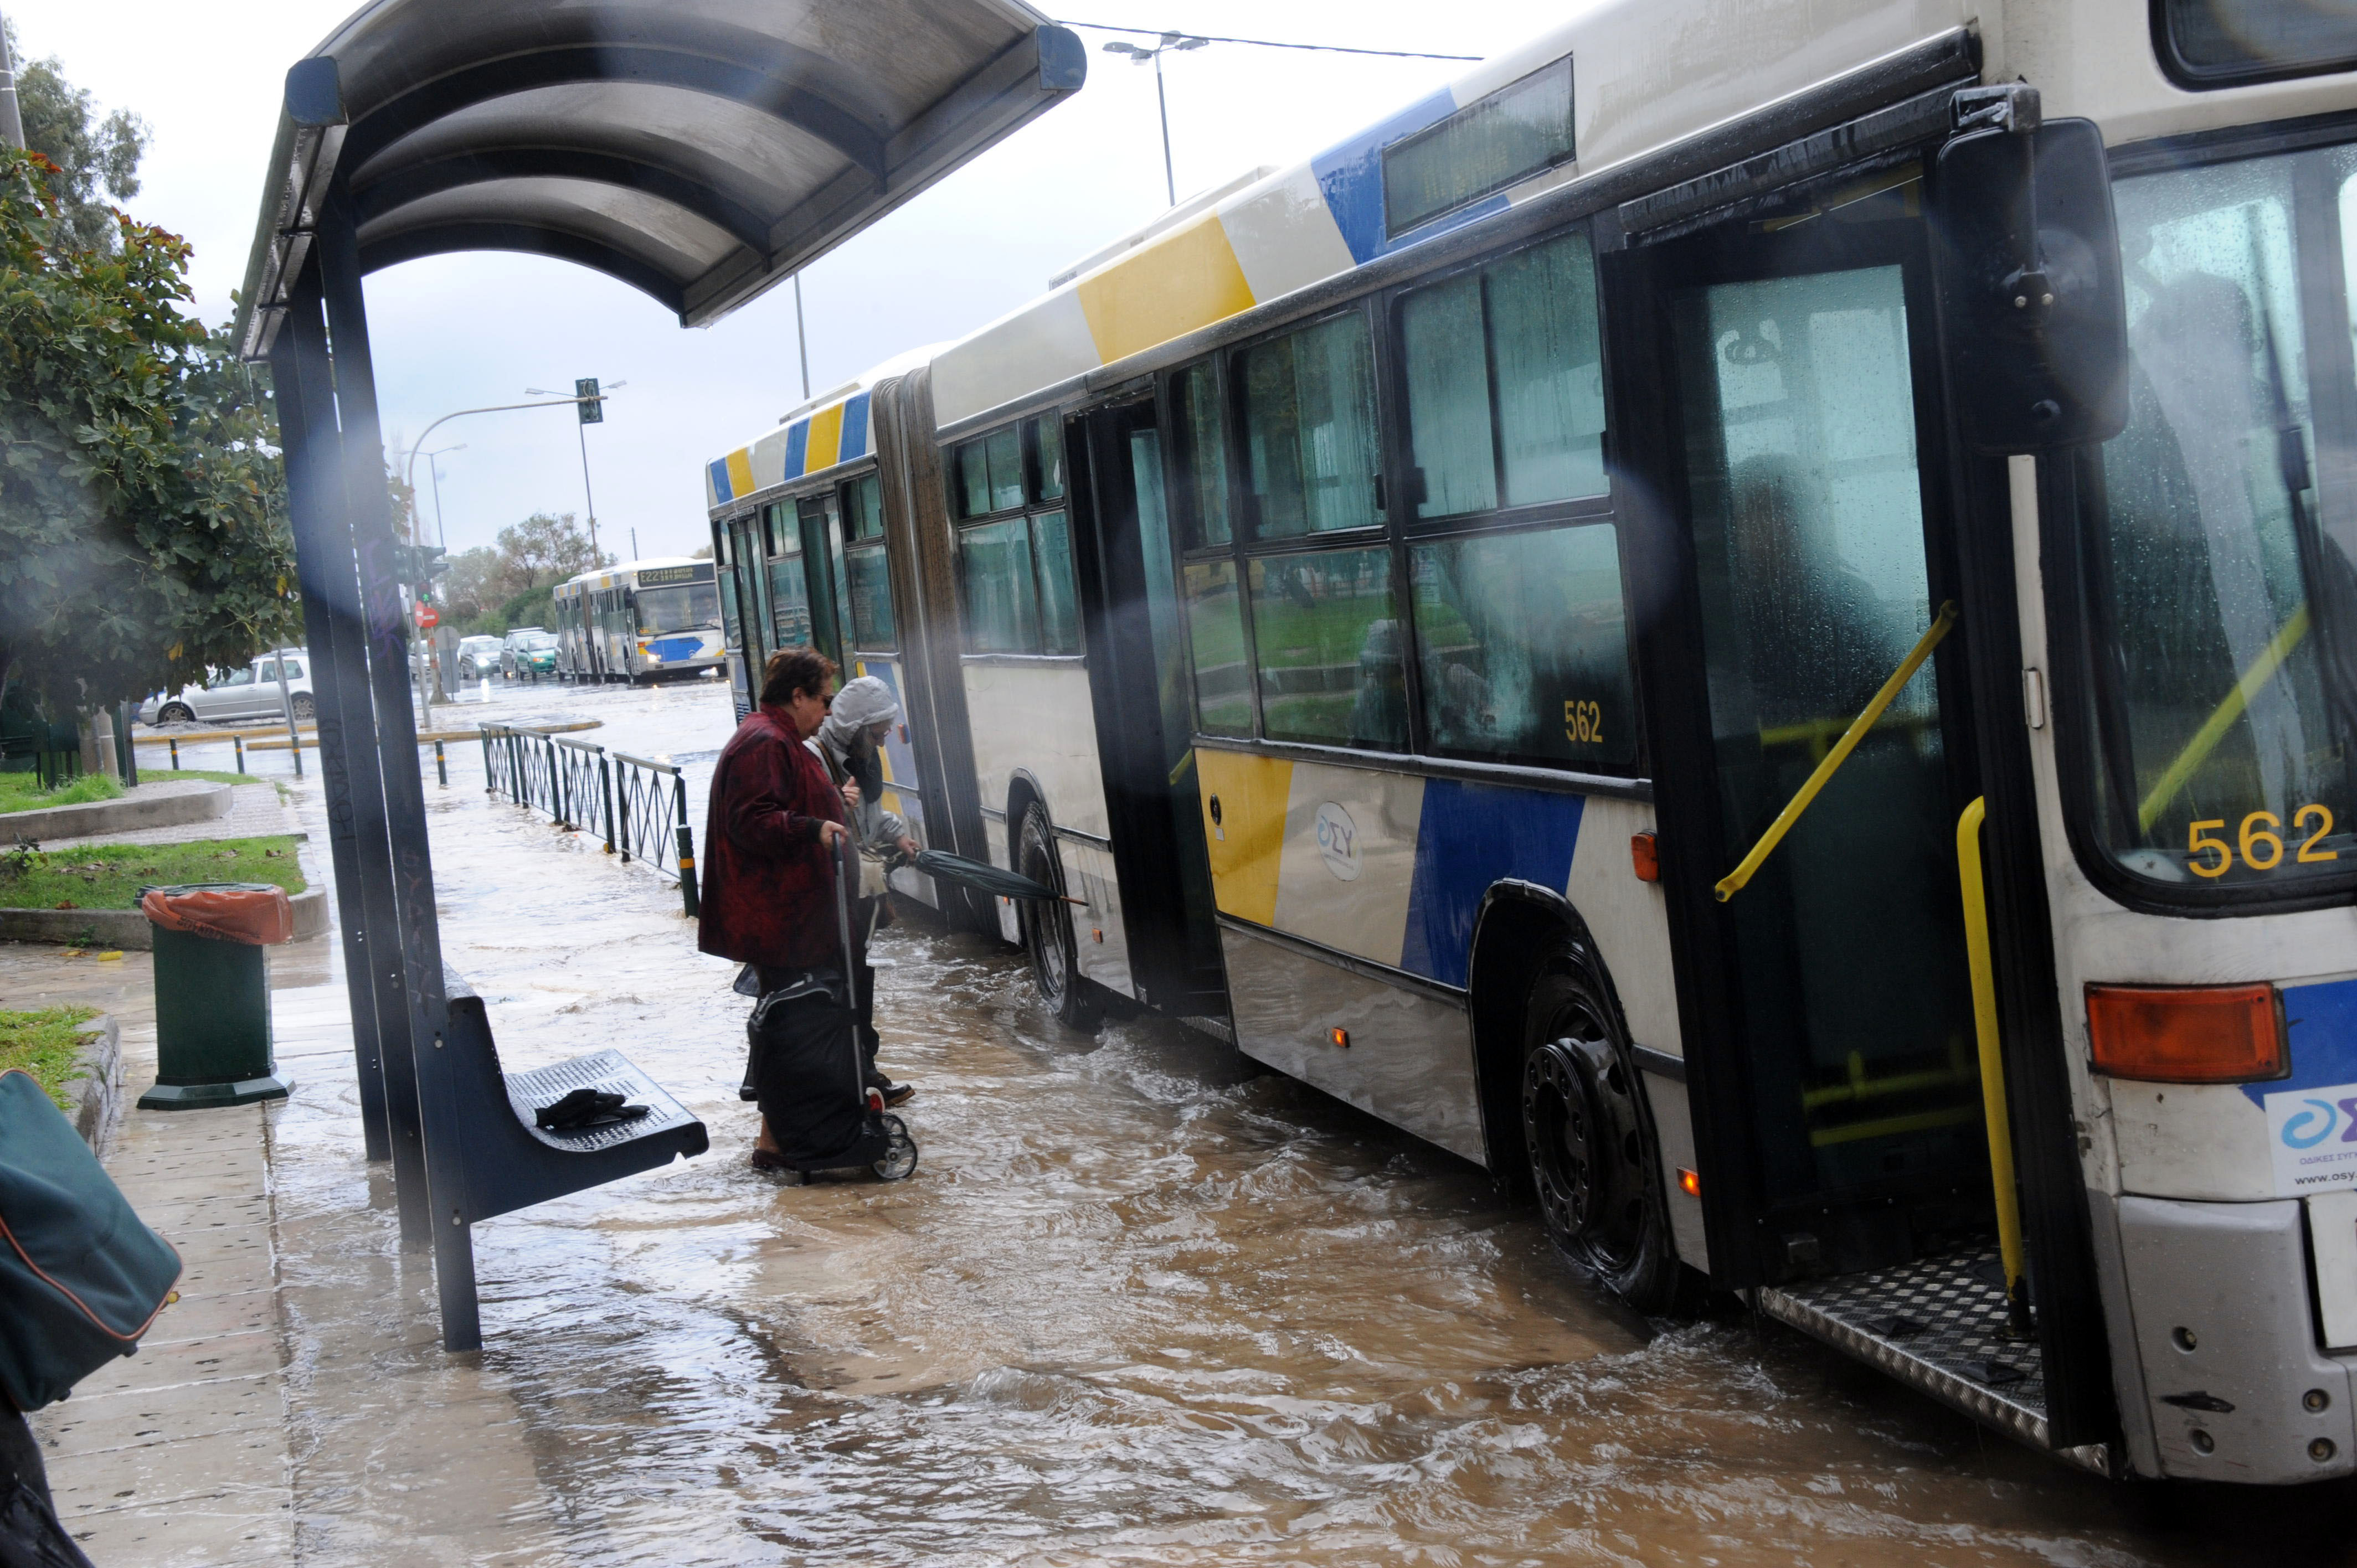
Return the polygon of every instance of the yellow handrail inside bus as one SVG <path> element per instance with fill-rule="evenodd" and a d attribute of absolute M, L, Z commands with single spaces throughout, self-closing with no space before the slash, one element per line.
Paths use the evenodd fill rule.
<path fill-rule="evenodd" d="M 2019 1287 L 2023 1273 L 2023 1245 L 1996 1010 L 1980 843 L 1981 830 L 1986 815 L 1986 797 L 1979 797 L 1964 810 L 1955 831 L 1972 999 L 1977 1039 L 1981 1085 L 2000 1249 L 2012 1330 L 2026 1334 L 2029 1326 L 2028 1303 Z"/>
<path fill-rule="evenodd" d="M 1742 889 L 1867 733 L 1871 729 L 1953 625 L 1960 613 L 1954 600 L 1944 601 L 1930 628 L 1775 819 L 1742 862 L 1714 886 L 1717 899 L 1723 903 Z"/>
<path fill-rule="evenodd" d="M 2252 698 L 2272 679 L 2310 628 L 2309 606 L 2304 599 L 2169 767 L 2138 807 L 2138 831 L 2146 832 L 2245 711 Z"/>

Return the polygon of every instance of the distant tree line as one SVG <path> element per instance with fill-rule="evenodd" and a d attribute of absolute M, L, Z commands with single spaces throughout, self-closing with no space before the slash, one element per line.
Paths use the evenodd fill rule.
<path fill-rule="evenodd" d="M 596 553 L 574 513 L 537 512 L 499 532 L 495 546 L 481 546 L 451 556 L 451 569 L 436 585 L 445 613 L 462 633 L 501 633 L 516 626 L 547 625 L 552 586 L 585 571 L 616 564 L 616 556 Z"/>

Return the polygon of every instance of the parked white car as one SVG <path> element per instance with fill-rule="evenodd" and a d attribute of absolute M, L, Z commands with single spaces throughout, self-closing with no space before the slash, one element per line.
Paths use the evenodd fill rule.
<path fill-rule="evenodd" d="M 278 718 L 283 715 L 277 661 L 283 656 L 289 696 L 296 722 L 308 724 L 316 717 L 316 701 L 309 675 L 309 657 L 306 650 L 291 649 L 259 656 L 250 664 L 199 686 L 190 686 L 146 700 L 139 711 L 139 722 L 149 726 L 178 723 Z"/>

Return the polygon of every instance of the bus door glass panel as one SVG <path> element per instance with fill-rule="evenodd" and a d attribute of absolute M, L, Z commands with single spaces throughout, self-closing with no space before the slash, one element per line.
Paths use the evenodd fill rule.
<path fill-rule="evenodd" d="M 767 628 L 770 651 L 806 645 L 810 642 L 810 618 L 799 526 L 790 504 L 766 509 L 764 552 L 758 574 L 762 605 L 761 624 Z"/>
<path fill-rule="evenodd" d="M 2357 154 L 2336 149 L 2122 179 L 2115 187 L 2130 323 L 2129 423 L 2088 476 L 2082 562 L 2097 732 L 2084 746 L 2104 849 L 2121 868 L 2164 889 L 2298 888 L 2357 871 L 2357 799 L 2351 774 L 2357 724 L 2357 477 L 2346 461 L 2352 403 L 2344 289 L 2354 283 L 2343 237 L 2357 220 Z"/>
<path fill-rule="evenodd" d="M 844 647 L 840 607 L 847 597 L 842 567 L 841 525 L 834 495 L 803 499 L 797 505 L 811 644 L 841 665 Z"/>
<path fill-rule="evenodd" d="M 1706 285 L 1674 296 L 1674 327 L 1712 733 L 1727 853 L 1746 853 L 1932 623 L 1907 284 L 1900 263 Z M 1730 902 L 1736 977 L 1770 1205 L 1881 1184 L 1900 1188 L 1986 1161 L 1953 847 L 1958 795 L 1948 770 L 1939 682 L 1927 661 L 1754 877 Z M 1878 1208 L 1823 1240 L 1825 1265 L 1840 1270 L 1905 1259 L 1912 1246 L 1905 1209 Z"/>
<path fill-rule="evenodd" d="M 1142 559 L 1147 628 L 1152 650 L 1156 710 L 1160 721 L 1161 754 L 1157 762 L 1169 791 L 1169 826 L 1174 837 L 1187 923 L 1189 964 L 1200 970 L 1220 962 L 1200 790 L 1192 762 L 1193 719 L 1188 653 L 1176 575 L 1176 553 L 1165 489 L 1158 433 L 1151 426 L 1128 432 L 1128 446 Z"/>

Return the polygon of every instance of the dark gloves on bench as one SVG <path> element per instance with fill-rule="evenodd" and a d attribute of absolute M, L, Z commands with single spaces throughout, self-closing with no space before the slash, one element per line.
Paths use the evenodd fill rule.
<path fill-rule="evenodd" d="M 642 1118 L 650 1113 L 648 1105 L 626 1102 L 624 1095 L 586 1088 L 573 1090 L 553 1104 L 537 1109 L 534 1122 L 544 1130 L 559 1133 L 584 1131 Z"/>

